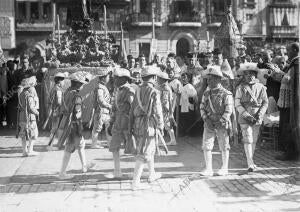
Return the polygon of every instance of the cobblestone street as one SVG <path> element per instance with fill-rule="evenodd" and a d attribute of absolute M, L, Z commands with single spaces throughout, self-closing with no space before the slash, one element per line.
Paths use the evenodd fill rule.
<path fill-rule="evenodd" d="M 176 147 L 170 147 L 170 153 L 156 159 L 156 170 L 163 174 L 163 178 L 151 184 L 151 189 L 139 191 L 131 191 L 130 186 L 130 181 L 134 166 L 134 157 L 126 155 L 122 155 L 121 166 L 125 175 L 124 179 L 112 180 L 105 179 L 104 175 L 113 171 L 113 165 L 112 156 L 107 149 L 88 149 L 91 142 L 88 138 L 86 150 L 88 161 L 96 163 L 96 167 L 83 176 L 77 152 L 73 154 L 68 168 L 69 173 L 77 175 L 72 181 L 58 181 L 57 174 L 60 168 L 63 152 L 61 151 L 46 152 L 45 147 L 47 143 L 47 134 L 42 133 L 35 150 L 41 152 L 39 156 L 26 158 L 22 157 L 20 143 L 12 135 L 13 131 L 2 132 L 0 139 L 0 212 L 17 211 L 125 211 L 131 212 L 136 211 L 234 211 L 300 211 L 300 186 L 299 175 L 297 176 L 300 166 L 300 162 L 280 162 L 273 159 L 277 153 L 273 151 L 271 144 L 259 145 L 255 155 L 255 161 L 259 168 L 257 172 L 250 174 L 246 173 L 246 162 L 243 149 L 240 144 L 231 148 L 230 163 L 230 173 L 227 177 L 216 176 L 209 178 L 200 177 L 198 172 L 204 168 L 204 161 L 201 149 L 201 138 L 181 138 Z M 221 165 L 221 156 L 216 145 L 213 157 L 215 172 Z M 146 173 L 143 181 L 146 182 Z"/>

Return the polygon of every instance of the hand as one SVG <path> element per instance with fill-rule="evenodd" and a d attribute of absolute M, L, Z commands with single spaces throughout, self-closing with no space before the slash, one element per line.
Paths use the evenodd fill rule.
<path fill-rule="evenodd" d="M 250 114 L 246 117 L 245 118 L 246 122 L 250 125 L 253 125 L 257 123 L 257 119 L 252 116 Z"/>
<path fill-rule="evenodd" d="M 164 136 L 164 129 L 159 129 L 161 133 L 162 136 Z"/>
<path fill-rule="evenodd" d="M 170 123 L 172 127 L 177 127 L 177 124 L 173 116 L 171 117 L 170 118 Z"/>
<path fill-rule="evenodd" d="M 220 121 L 220 126 L 223 127 L 227 129 L 229 124 L 228 121 L 223 118 L 221 118 Z"/>
<path fill-rule="evenodd" d="M 263 115 L 259 113 L 257 113 L 257 115 L 256 113 L 254 117 L 256 120 L 256 124 L 261 124 L 263 120 Z"/>
<path fill-rule="evenodd" d="M 193 97 L 189 97 L 188 100 L 190 104 L 194 104 L 194 98 Z"/>
<path fill-rule="evenodd" d="M 92 122 L 92 118 L 88 123 L 88 128 L 91 128 Z"/>
<path fill-rule="evenodd" d="M 213 124 L 212 120 L 211 120 L 208 118 L 207 117 L 204 121 L 206 124 L 208 128 L 213 129 L 214 128 L 214 124 Z"/>

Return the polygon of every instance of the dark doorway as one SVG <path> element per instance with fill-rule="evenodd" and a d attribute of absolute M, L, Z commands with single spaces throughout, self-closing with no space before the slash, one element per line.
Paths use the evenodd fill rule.
<path fill-rule="evenodd" d="M 182 38 L 178 40 L 176 46 L 176 54 L 179 55 L 185 56 L 190 50 L 189 45 L 190 47 L 189 42 L 187 39 L 183 38 Z"/>
<path fill-rule="evenodd" d="M 150 51 L 150 43 L 139 43 L 139 52 L 140 56 L 142 54 L 144 54 L 147 60 L 147 62 L 149 57 Z"/>

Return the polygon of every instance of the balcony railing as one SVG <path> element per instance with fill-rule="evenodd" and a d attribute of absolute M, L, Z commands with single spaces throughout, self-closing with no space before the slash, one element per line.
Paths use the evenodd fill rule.
<path fill-rule="evenodd" d="M 297 27 L 295 26 L 270 26 L 270 35 L 274 37 L 293 37 L 297 35 Z"/>
<path fill-rule="evenodd" d="M 177 14 L 175 15 L 170 17 L 169 20 L 170 23 L 177 22 L 199 22 L 201 21 L 200 16 L 196 14 L 194 15 L 187 14 L 179 15 L 181 14 Z"/>
<path fill-rule="evenodd" d="M 219 27 L 223 21 L 225 17 L 225 15 L 220 13 L 216 13 L 218 14 L 213 14 L 212 16 L 208 17 L 208 27 Z"/>
<path fill-rule="evenodd" d="M 51 31 L 53 27 L 53 24 L 51 20 L 42 20 L 40 21 L 29 21 L 31 22 L 25 21 L 23 22 L 17 21 L 16 26 L 16 30 L 19 31 Z"/>
<path fill-rule="evenodd" d="M 139 13 L 133 13 L 129 15 L 129 20 L 131 23 L 131 25 L 138 26 L 151 26 L 152 22 L 152 18 L 151 14 Z M 155 19 L 155 26 L 161 26 L 162 24 L 160 19 L 156 14 Z"/>

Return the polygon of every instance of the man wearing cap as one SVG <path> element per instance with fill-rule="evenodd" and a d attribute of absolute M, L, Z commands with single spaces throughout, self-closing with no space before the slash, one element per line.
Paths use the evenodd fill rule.
<path fill-rule="evenodd" d="M 57 135 L 58 139 L 59 138 L 63 130 L 59 129 L 59 124 L 62 117 L 62 112 L 63 94 L 63 87 L 62 89 L 64 78 L 65 80 L 65 74 L 64 74 L 60 72 L 54 76 L 54 82 L 55 84 L 50 93 L 50 104 L 49 106 L 52 110 L 52 125 L 50 133 L 50 139 L 51 139 Z M 56 148 L 53 147 L 53 142 L 49 143 L 47 147 L 48 150 L 54 150 L 60 148 L 62 144 L 60 143 L 57 144 L 58 147 Z"/>
<path fill-rule="evenodd" d="M 166 144 L 171 145 L 176 145 L 176 140 L 172 124 L 173 125 L 175 121 L 174 119 L 172 105 L 173 99 L 172 101 L 173 95 L 172 90 L 168 84 L 168 80 L 170 80 L 167 73 L 161 72 L 160 71 L 157 78 L 158 86 L 158 90 L 160 91 L 160 95 L 164 120 L 164 128 L 169 134 L 170 138 L 170 142 Z"/>
<path fill-rule="evenodd" d="M 38 136 L 38 130 L 36 121 L 39 114 L 38 107 L 38 99 L 36 102 L 36 93 L 34 87 L 36 84 L 36 80 L 35 76 L 23 75 L 24 78 L 21 82 L 20 90 L 18 91 L 19 95 L 19 125 L 20 129 L 19 134 L 22 140 L 22 144 L 23 156 L 34 156 L 38 154 L 37 152 L 33 151 L 34 142 Z M 27 145 L 27 141 L 29 142 Z"/>
<path fill-rule="evenodd" d="M 148 163 L 149 175 L 148 182 L 153 182 L 161 177 L 161 174 L 155 172 L 154 165 L 154 156 L 156 151 L 158 147 L 158 141 L 157 136 L 160 135 L 162 136 L 164 126 L 162 108 L 159 91 L 154 87 L 156 82 L 156 76 L 159 70 L 157 67 L 149 66 L 142 70 L 142 75 L 143 83 L 137 91 L 134 98 L 130 112 L 129 125 L 129 132 L 136 138 L 137 148 L 136 164 L 135 166 L 133 180 L 132 185 L 132 189 L 135 190 L 141 188 L 140 180 L 144 167 L 144 163 Z"/>
<path fill-rule="evenodd" d="M 87 168 L 85 152 L 85 142 L 82 133 L 83 129 L 82 120 L 82 98 L 79 93 L 83 85 L 87 83 L 85 76 L 81 72 L 77 72 L 70 75 L 69 78 L 71 81 L 71 85 L 66 91 L 64 95 L 63 104 L 63 117 L 59 127 L 64 130 L 60 138 L 60 142 L 63 144 L 66 140 L 66 142 L 63 159 L 61 168 L 59 176 L 60 179 L 69 179 L 74 177 L 65 173 L 72 153 L 76 150 L 78 150 L 83 172 L 87 172 Z"/>
<path fill-rule="evenodd" d="M 266 87 L 262 84 L 258 82 L 256 78 L 258 71 L 256 63 L 245 63 L 240 65 L 240 69 L 237 71 L 242 73 L 244 77 L 244 82 L 239 85 L 236 91 L 235 100 L 235 106 L 239 114 L 238 121 L 240 125 L 242 133 L 244 148 L 246 154 L 248 167 L 248 172 L 253 172 L 256 167 L 253 160 L 253 156 L 255 151 L 256 144 L 258 137 L 260 126 L 262 124 L 263 118 L 268 106 L 268 99 L 266 91 Z"/>
<path fill-rule="evenodd" d="M 111 96 L 106 86 L 109 81 L 109 72 L 105 70 L 98 74 L 98 84 L 94 91 L 94 106 L 91 119 L 89 125 L 90 126 L 93 118 L 94 123 L 92 133 L 92 143 L 91 148 L 103 148 L 103 147 L 97 144 L 98 136 L 98 135 L 102 130 L 103 129 L 103 125 L 105 125 L 106 131 L 107 132 L 108 127 L 110 119 L 110 111 L 112 107 L 111 102 Z"/>
<path fill-rule="evenodd" d="M 209 66 L 205 72 L 205 77 L 207 78 L 208 88 L 204 93 L 201 101 L 200 110 L 201 116 L 204 121 L 204 125 L 203 142 L 202 147 L 203 149 L 206 167 L 204 171 L 199 174 L 206 176 L 213 176 L 212 159 L 212 151 L 214 144 L 215 137 L 217 138 L 219 146 L 222 153 L 222 168 L 218 171 L 218 175 L 228 175 L 228 168 L 229 152 L 230 148 L 229 143 L 229 134 L 228 132 L 231 128 L 231 122 L 230 117 L 232 113 L 233 107 L 233 97 L 231 92 L 227 90 L 222 86 L 221 82 L 223 75 L 221 71 L 219 66 L 213 65 L 215 66 Z"/>
<path fill-rule="evenodd" d="M 201 66 L 204 70 L 209 66 L 213 65 L 213 54 L 210 52 L 206 52 L 204 53 L 203 54 L 203 62 L 199 64 L 201 65 Z"/>
<path fill-rule="evenodd" d="M 112 108 L 112 114 L 110 122 L 112 129 L 108 130 L 111 131 L 112 137 L 111 142 L 109 147 L 109 151 L 113 153 L 114 165 L 114 170 L 113 174 L 109 174 L 105 177 L 110 178 L 117 178 L 122 177 L 122 174 L 120 166 L 120 148 L 122 143 L 125 144 L 128 138 L 128 127 L 129 119 L 128 119 L 130 108 L 131 110 L 131 105 L 133 101 L 135 91 L 129 82 L 131 78 L 130 73 L 127 69 L 120 68 L 115 70 L 114 77 L 114 82 L 117 89 Z"/>

